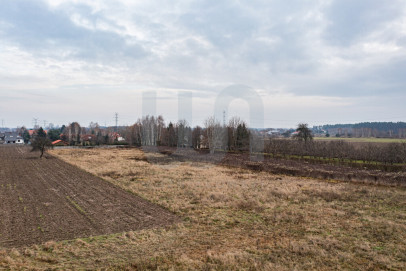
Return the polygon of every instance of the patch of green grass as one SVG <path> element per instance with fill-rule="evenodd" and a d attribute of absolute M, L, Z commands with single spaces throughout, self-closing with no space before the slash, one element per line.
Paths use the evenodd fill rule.
<path fill-rule="evenodd" d="M 402 163 L 399 163 L 387 164 L 383 162 L 373 161 L 354 160 L 345 158 L 342 159 L 338 158 L 333 158 L 313 156 L 306 155 L 302 156 L 298 155 L 286 155 L 266 153 L 253 153 L 256 154 L 262 154 L 262 155 L 274 158 L 280 158 L 293 160 L 310 161 L 321 163 L 325 163 L 330 164 L 332 163 L 342 165 L 350 165 L 356 166 L 356 165 L 360 166 L 364 165 L 365 166 L 376 166 L 397 167 L 406 166 L 406 164 Z M 399 169 L 393 168 L 397 171 Z"/>
<path fill-rule="evenodd" d="M 66 196 L 67 200 L 81 213 L 85 215 L 86 215 L 86 213 L 84 209 L 76 202 L 68 196 Z"/>

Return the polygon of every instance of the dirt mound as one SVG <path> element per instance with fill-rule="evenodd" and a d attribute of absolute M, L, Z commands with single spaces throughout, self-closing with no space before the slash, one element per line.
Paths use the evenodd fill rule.
<path fill-rule="evenodd" d="M 30 152 L 28 147 L 10 147 L 0 146 L 0 247 L 17 247 L 45 242 L 51 240 L 66 240 L 80 238 L 169 225 L 179 220 L 174 214 L 137 196 L 123 190 L 93 175 L 53 157 L 46 159 L 37 159 L 38 155 Z"/>

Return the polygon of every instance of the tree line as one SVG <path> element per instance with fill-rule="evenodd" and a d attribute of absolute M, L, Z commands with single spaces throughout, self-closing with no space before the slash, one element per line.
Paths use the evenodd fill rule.
<path fill-rule="evenodd" d="M 123 133 L 129 144 L 136 146 L 163 146 L 183 148 L 193 148 L 198 149 L 205 148 L 209 149 L 212 153 L 217 149 L 236 151 L 243 151 L 249 149 L 249 144 L 252 133 L 245 122 L 237 117 L 233 117 L 226 125 L 222 124 L 214 117 L 207 118 L 204 123 L 204 127 L 197 126 L 192 128 L 186 120 L 180 120 L 176 123 L 169 122 L 167 126 L 162 116 L 155 117 L 153 116 L 145 116 L 137 121 L 135 124 L 127 128 Z"/>
<path fill-rule="evenodd" d="M 323 130 L 329 131 L 330 134 L 338 136 L 359 137 L 377 137 L 400 138 L 406 138 L 406 122 L 361 122 L 363 123 L 351 124 L 344 124 L 326 125 L 322 126 Z"/>
<path fill-rule="evenodd" d="M 327 159 L 331 161 L 342 161 L 372 163 L 395 164 L 397 163 L 406 164 L 406 143 L 358 143 L 342 141 L 316 141 L 312 140 L 307 142 L 307 143 L 295 140 L 271 139 L 265 143 L 265 152 L 275 157 L 281 157 L 290 158 L 291 156 L 321 158 Z"/>
<path fill-rule="evenodd" d="M 238 117 L 234 117 L 226 124 L 222 124 L 214 117 L 210 117 L 205 120 L 203 127 L 197 126 L 192 128 L 186 120 L 180 120 L 175 123 L 170 122 L 166 124 L 162 116 L 145 116 L 138 119 L 136 123 L 128 127 L 119 127 L 117 130 L 111 127 L 107 128 L 102 128 L 96 123 L 92 123 L 87 127 L 83 127 L 77 122 L 73 122 L 58 129 L 53 129 L 46 131 L 40 128 L 32 134 L 24 127 L 20 129 L 20 134 L 23 136 L 26 143 L 31 142 L 36 144 L 43 139 L 46 133 L 47 144 L 50 145 L 52 141 L 60 140 L 71 146 L 77 146 L 115 144 L 126 144 L 139 147 L 144 146 L 163 146 L 183 148 L 205 149 L 209 149 L 213 154 L 215 150 L 240 151 L 248 151 L 250 146 L 250 139 L 256 134 L 248 128 L 247 123 Z"/>
<path fill-rule="evenodd" d="M 389 143 L 385 144 L 367 143 L 360 144 L 341 141 L 314 141 L 312 133 L 306 124 L 299 124 L 293 137 L 289 139 L 266 138 L 263 134 L 248 127 L 247 123 L 238 117 L 233 117 L 226 123 L 222 123 L 213 116 L 206 119 L 203 126 L 196 126 L 192 128 L 186 120 L 180 120 L 176 123 L 170 122 L 166 124 L 163 116 L 144 116 L 131 126 L 125 127 L 120 127 L 117 131 L 113 128 L 102 128 L 96 123 L 92 123 L 87 127 L 81 127 L 76 121 L 60 128 L 47 131 L 46 137 L 51 141 L 60 139 L 71 145 L 91 145 L 114 144 L 119 143 L 120 138 L 127 144 L 138 147 L 145 146 L 162 146 L 182 148 L 209 149 L 212 154 L 217 150 L 230 151 L 267 153 L 275 157 L 291 158 L 292 156 L 322 158 L 331 160 L 346 161 L 378 162 L 386 164 L 406 163 L 406 143 Z M 23 129 L 22 133 L 26 135 L 27 131 Z M 43 132 L 40 137 L 44 137 Z"/>

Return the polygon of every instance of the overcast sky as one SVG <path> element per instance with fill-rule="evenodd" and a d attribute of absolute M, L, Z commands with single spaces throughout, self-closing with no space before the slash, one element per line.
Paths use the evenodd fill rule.
<path fill-rule="evenodd" d="M 248 86 L 260 96 L 264 109 L 264 126 L 269 127 L 292 127 L 301 121 L 314 125 L 332 123 L 351 123 L 363 121 L 406 121 L 406 2 L 402 0 L 302 0 L 192 1 L 188 0 L 172 1 L 123 1 L 54 0 L 42 1 L 2 0 L 0 11 L 0 119 L 4 119 L 6 127 L 31 126 L 33 118 L 62 125 L 76 120 L 86 127 L 91 121 L 113 126 L 115 112 L 119 113 L 119 124 L 132 124 L 145 112 L 154 112 L 151 101 L 142 103 L 143 93 L 157 92 L 156 114 L 161 114 L 168 120 L 178 120 L 178 95 L 192 95 L 192 125 L 201 124 L 206 117 L 214 114 L 216 99 L 223 89 L 236 84 Z M 249 121 L 249 105 L 242 99 L 236 99 L 226 108 L 227 116 L 238 115 Z"/>

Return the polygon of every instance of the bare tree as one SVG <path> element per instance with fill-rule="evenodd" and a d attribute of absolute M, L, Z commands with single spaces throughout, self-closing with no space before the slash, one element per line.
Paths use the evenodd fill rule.
<path fill-rule="evenodd" d="M 242 148 L 246 148 L 249 144 L 249 136 L 248 127 L 247 123 L 238 117 L 234 116 L 230 120 L 227 127 L 228 135 L 227 142 L 228 140 L 228 146 L 229 150 L 234 150 Z M 243 144 L 244 146 L 240 145 Z M 244 141 L 244 143 L 241 142 Z"/>
<path fill-rule="evenodd" d="M 222 148 L 223 143 L 224 139 L 224 130 L 220 122 L 217 120 L 213 116 L 206 119 L 204 125 L 205 123 L 205 129 L 207 140 L 209 146 L 210 152 L 212 155 L 215 151 L 215 149 L 219 149 Z"/>
<path fill-rule="evenodd" d="M 185 120 L 179 120 L 177 124 L 178 145 L 178 147 L 184 147 L 189 146 L 191 142 L 190 141 L 191 136 L 190 132 L 190 128 L 188 122 Z"/>
<path fill-rule="evenodd" d="M 82 129 L 78 122 L 73 122 L 65 128 L 64 133 L 64 138 L 66 138 L 69 142 L 72 145 L 76 145 L 80 143 L 81 139 Z"/>
<path fill-rule="evenodd" d="M 202 128 L 200 126 L 196 126 L 193 130 L 192 135 L 192 144 L 193 148 L 198 149 L 201 147 L 202 143 L 202 134 L 203 136 Z"/>

